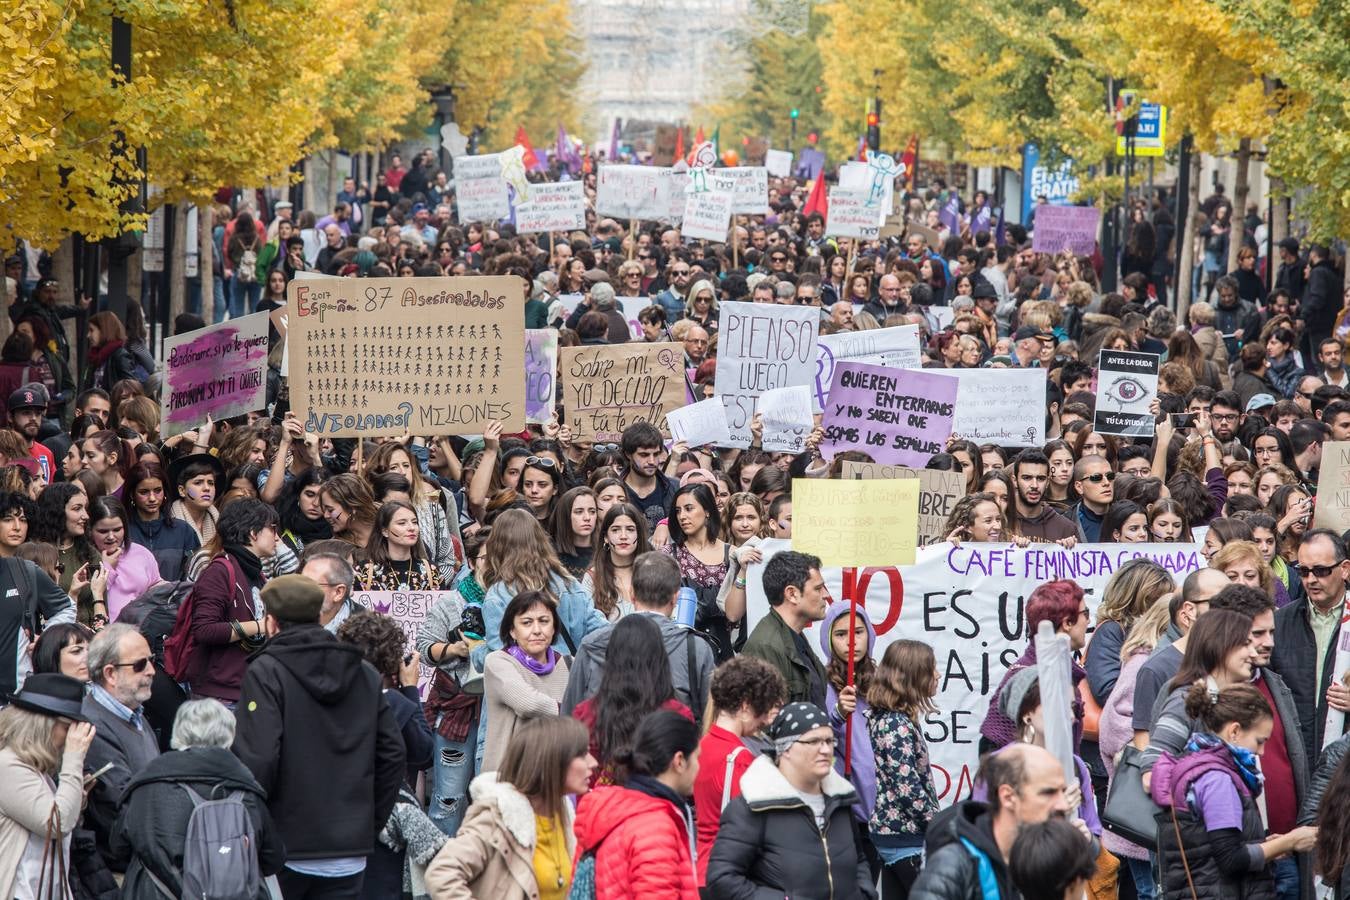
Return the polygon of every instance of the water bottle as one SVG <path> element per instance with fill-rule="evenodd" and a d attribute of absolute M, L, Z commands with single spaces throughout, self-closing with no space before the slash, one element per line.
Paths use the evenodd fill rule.
<path fill-rule="evenodd" d="M 688 587 L 682 587 L 679 592 L 674 617 L 676 622 L 690 628 L 694 627 L 695 618 L 697 607 L 697 594 L 694 588 Z"/>

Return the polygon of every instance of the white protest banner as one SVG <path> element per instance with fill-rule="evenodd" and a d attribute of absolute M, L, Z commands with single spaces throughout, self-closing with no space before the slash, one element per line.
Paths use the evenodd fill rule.
<path fill-rule="evenodd" d="M 597 178 L 596 211 L 599 216 L 610 216 L 621 219 L 662 219 L 669 215 L 671 181 L 669 168 L 638 165 L 610 164 L 600 166 Z"/>
<path fill-rule="evenodd" d="M 1095 249 L 1100 212 L 1096 207 L 1089 207 L 1041 205 L 1036 207 L 1033 234 L 1033 251 L 1055 254 L 1068 250 L 1078 255 L 1091 255 Z"/>
<path fill-rule="evenodd" d="M 1151 402 L 1156 398 L 1160 357 L 1153 354 L 1101 349 L 1099 359 L 1096 399 L 1094 417 L 1094 431 L 1100 434 L 1139 437 L 1148 437 L 1154 434 L 1155 417 L 1150 411 Z"/>
<path fill-rule="evenodd" d="M 878 225 L 883 224 L 894 208 L 894 176 L 889 177 L 865 162 L 847 161 L 840 165 L 838 187 L 842 191 L 860 194 L 865 198 L 872 198 L 874 183 L 880 182 L 879 196 L 866 205 L 874 211 Z"/>
<path fill-rule="evenodd" d="M 558 330 L 550 328 L 525 330 L 526 422 L 533 424 L 546 424 L 553 418 L 556 395 L 558 350 Z"/>
<path fill-rule="evenodd" d="M 733 194 L 714 189 L 707 191 L 686 194 L 681 230 L 682 237 L 721 242 L 726 241 L 733 208 Z"/>
<path fill-rule="evenodd" d="M 638 317 L 642 310 L 653 304 L 652 298 L 647 296 L 639 297 L 616 297 L 616 302 L 620 311 L 629 324 L 631 335 L 634 340 L 644 340 L 644 333 Z"/>
<path fill-rule="evenodd" d="M 732 214 L 757 215 L 768 214 L 768 170 L 764 167 L 745 167 L 741 166 L 716 170 L 717 177 L 731 180 L 733 197 Z"/>
<path fill-rule="evenodd" d="M 924 717 L 924 731 L 929 744 L 936 790 L 943 806 L 968 797 L 978 761 L 979 728 L 1007 668 L 1025 652 L 1032 631 L 1025 622 L 1025 600 L 1038 585 L 1057 578 L 1072 579 L 1085 589 L 1087 605 L 1094 615 L 1107 581 L 1126 561 L 1141 557 L 1152 559 L 1169 571 L 1177 585 L 1205 563 L 1196 544 L 1080 544 L 1069 551 L 1055 544 L 1033 544 L 1024 549 L 1004 544 L 963 543 L 959 548 L 945 542 L 918 549 L 915 566 L 859 568 L 858 585 L 864 608 L 878 636 L 871 655 L 878 660 L 892 641 L 902 638 L 923 641 L 934 648 L 939 675 L 938 711 Z M 769 611 L 762 583 L 763 563 L 749 568 L 747 580 L 747 625 L 751 630 Z M 831 596 L 842 600 L 842 568 L 826 568 L 822 573 Z M 764 562 L 791 545 L 786 540 L 766 540 L 759 547 Z M 811 625 L 805 637 L 813 651 L 819 653 L 819 636 Z"/>
<path fill-rule="evenodd" d="M 788 177 L 790 174 L 793 156 L 790 151 L 771 149 L 766 151 L 765 167 L 769 175 L 776 177 Z"/>
<path fill-rule="evenodd" d="M 814 428 L 814 418 L 812 412 L 812 391 L 808 386 L 800 385 L 766 391 L 759 397 L 758 410 L 762 417 L 762 446 L 766 451 L 800 453 L 804 448 L 806 439 Z"/>
<path fill-rule="evenodd" d="M 839 362 L 854 361 L 893 368 L 922 369 L 919 328 L 916 324 L 889 328 L 821 335 L 818 340 L 818 352 L 813 401 L 817 412 L 823 409 L 833 377 L 835 365 Z"/>
<path fill-rule="evenodd" d="M 1319 528 L 1330 528 L 1340 535 L 1350 528 L 1350 442 L 1327 441 L 1323 445 L 1317 488 L 1317 500 L 1314 513 L 1313 526 Z"/>
<path fill-rule="evenodd" d="M 502 163 L 497 154 L 454 157 L 455 193 L 457 212 L 461 225 L 476 221 L 494 222 L 510 215 L 510 204 L 506 180 L 502 176 Z"/>
<path fill-rule="evenodd" d="M 817 308 L 730 302 L 720 304 L 715 387 L 726 407 L 731 434 L 728 446 L 744 449 L 750 446 L 750 422 L 756 410 L 757 398 L 767 390 L 797 385 L 809 386 L 814 372 L 820 316 Z"/>
<path fill-rule="evenodd" d="M 668 203 L 665 213 L 660 216 L 658 220 L 676 225 L 681 224 L 684 214 L 686 190 L 690 180 L 688 170 L 667 169 L 668 191 Z"/>
<path fill-rule="evenodd" d="M 568 182 L 531 184 L 529 202 L 518 203 L 516 207 L 516 229 L 519 234 L 581 230 L 585 230 L 585 198 L 583 182 Z"/>
<path fill-rule="evenodd" d="M 827 234 L 833 236 L 856 238 L 864 240 L 876 240 L 879 235 L 881 223 L 878 219 L 877 207 L 867 205 L 867 193 L 846 191 L 839 188 L 829 188 L 828 195 Z"/>
<path fill-rule="evenodd" d="M 724 446 L 729 438 L 726 410 L 719 398 L 715 397 L 671 410 L 666 414 L 666 421 L 673 441 L 686 443 L 689 447 L 714 446 Z"/>
<path fill-rule="evenodd" d="M 432 608 L 443 598 L 457 595 L 451 591 L 355 591 L 352 596 L 356 603 L 364 608 L 393 618 L 405 635 L 404 653 L 416 651 L 418 634 Z M 424 701 L 436 670 L 424 658 L 419 665 L 418 691 Z"/>
<path fill-rule="evenodd" d="M 266 404 L 266 375 L 268 352 L 269 313 L 260 312 L 168 338 L 164 343 L 165 362 L 160 400 L 163 413 L 161 433 L 166 437 L 182 433 L 206 421 L 208 416 L 216 421 L 263 409 Z"/>
<path fill-rule="evenodd" d="M 925 546 L 947 538 L 943 529 L 957 500 L 966 493 L 966 478 L 959 472 L 913 468 L 875 463 L 845 460 L 841 469 L 841 478 L 862 480 L 908 478 L 917 478 L 920 484 L 918 530 L 919 545 Z"/>
<path fill-rule="evenodd" d="M 1044 436 L 1046 401 L 1046 378 L 1044 369 L 935 369 L 932 374 L 958 378 L 960 383 L 952 432 L 976 444 L 991 443 L 1008 447 L 1041 447 L 1045 441 Z"/>

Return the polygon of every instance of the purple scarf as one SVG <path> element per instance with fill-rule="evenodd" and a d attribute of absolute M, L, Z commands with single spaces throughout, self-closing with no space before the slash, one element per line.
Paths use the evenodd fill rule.
<path fill-rule="evenodd" d="M 532 673 L 537 676 L 546 676 L 553 671 L 560 656 L 551 646 L 547 650 L 546 662 L 541 663 L 527 654 L 517 645 L 513 645 L 506 650 L 510 655 Z"/>

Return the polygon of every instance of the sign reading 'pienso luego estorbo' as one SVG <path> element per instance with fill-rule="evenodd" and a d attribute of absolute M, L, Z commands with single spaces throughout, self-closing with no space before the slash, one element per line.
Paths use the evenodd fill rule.
<path fill-rule="evenodd" d="M 500 421 L 508 433 L 525 428 L 524 283 L 518 277 L 496 276 L 455 278 L 296 280 L 289 285 L 289 380 L 292 405 L 311 432 L 327 436 L 432 435 L 481 434 L 489 422 Z"/>
<path fill-rule="evenodd" d="M 1026 650 L 1030 633 L 1025 621 L 1025 600 L 1038 585 L 1057 578 L 1072 579 L 1085 589 L 1085 600 L 1094 615 L 1109 578 L 1127 561 L 1143 556 L 1164 566 L 1177 584 L 1205 563 L 1196 544 L 1082 544 L 1068 550 L 1053 544 L 1033 544 L 1023 550 L 1008 544 L 964 543 L 958 547 L 946 541 L 919 549 L 913 566 L 858 568 L 858 583 L 865 610 L 878 635 L 871 657 L 878 660 L 888 645 L 898 639 L 918 640 L 933 646 L 939 674 L 938 710 L 924 718 L 936 790 L 943 806 L 968 796 L 978 763 L 979 729 L 1006 669 Z M 763 564 L 751 566 L 747 578 L 747 626 L 752 629 L 769 610 L 762 584 Z M 827 568 L 822 572 L 831 598 L 842 599 L 842 568 Z M 789 541 L 769 540 L 759 545 L 764 562 L 790 546 Z M 805 636 L 813 651 L 820 653 L 819 638 L 812 625 Z"/>

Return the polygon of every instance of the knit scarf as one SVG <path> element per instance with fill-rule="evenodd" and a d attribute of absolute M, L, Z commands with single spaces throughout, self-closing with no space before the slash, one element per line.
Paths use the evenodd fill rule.
<path fill-rule="evenodd" d="M 528 670 L 536 676 L 546 676 L 553 671 L 561 656 L 550 646 L 547 650 L 546 660 L 542 663 L 529 656 L 517 644 L 506 649 L 508 653 Z"/>
<path fill-rule="evenodd" d="M 119 349 L 123 347 L 124 342 L 119 340 L 110 340 L 98 346 L 88 349 L 90 367 L 96 369 L 103 364 Z"/>
<path fill-rule="evenodd" d="M 1249 749 L 1227 743 L 1215 735 L 1197 732 L 1193 734 L 1186 748 L 1187 752 L 1194 752 L 1208 750 L 1226 750 L 1232 759 L 1240 776 L 1254 799 L 1261 793 L 1263 785 L 1263 774 L 1259 768 L 1256 754 Z"/>
<path fill-rule="evenodd" d="M 466 604 L 481 606 L 485 595 L 485 590 L 471 572 L 460 581 L 456 587 Z"/>

